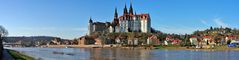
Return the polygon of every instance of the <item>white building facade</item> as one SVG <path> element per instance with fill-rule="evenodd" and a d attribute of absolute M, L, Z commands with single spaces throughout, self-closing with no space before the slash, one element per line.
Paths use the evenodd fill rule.
<path fill-rule="evenodd" d="M 129 10 L 128 10 L 126 6 L 125 7 L 123 13 L 123 15 L 119 17 L 118 16 L 117 9 L 115 9 L 114 17 L 113 22 L 109 24 L 105 23 L 97 22 L 92 22 L 91 18 L 89 22 L 89 26 L 88 28 L 89 34 L 96 31 L 110 30 L 108 31 L 112 33 L 113 32 L 137 32 L 150 33 L 151 31 L 151 22 L 150 15 L 148 14 L 139 14 L 133 13 L 133 11 L 134 13 L 133 8 L 131 3 Z M 105 25 L 106 24 L 108 25 Z"/>

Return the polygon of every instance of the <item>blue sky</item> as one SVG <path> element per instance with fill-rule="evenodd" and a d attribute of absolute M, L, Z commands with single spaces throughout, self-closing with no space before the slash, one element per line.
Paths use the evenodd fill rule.
<path fill-rule="evenodd" d="M 87 34 L 87 24 L 90 17 L 95 21 L 102 21 L 100 22 L 112 21 L 114 13 L 114 8 L 117 7 L 119 15 L 122 15 L 125 2 L 129 8 L 130 0 L 0 0 L 0 25 L 4 26 L 9 32 L 9 36 L 55 36 L 70 39 L 77 38 L 83 35 Z M 168 33 L 175 33 L 180 34 L 191 33 L 196 30 L 201 30 L 211 27 L 209 26 L 218 27 L 222 26 L 224 27 L 239 28 L 239 0 L 133 0 L 133 4 L 134 10 L 138 13 L 149 13 L 151 17 L 152 21 L 152 27 L 163 32 Z"/>

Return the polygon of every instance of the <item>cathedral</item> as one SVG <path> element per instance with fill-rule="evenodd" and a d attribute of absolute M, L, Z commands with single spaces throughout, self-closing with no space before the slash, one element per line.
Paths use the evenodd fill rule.
<path fill-rule="evenodd" d="M 107 31 L 112 33 L 113 32 L 119 33 L 124 32 L 135 32 L 150 33 L 151 31 L 151 22 L 150 15 L 148 14 L 138 14 L 134 13 L 133 7 L 132 6 L 132 2 L 129 9 L 128 10 L 126 4 L 125 7 L 124 7 L 122 16 L 117 17 L 119 16 L 118 15 L 117 8 L 115 9 L 114 18 L 112 22 L 93 22 L 93 21 L 90 17 L 88 28 L 88 32 L 89 30 L 88 34 L 92 34 L 90 33 L 95 32 L 99 31 L 99 32 L 103 31 Z"/>

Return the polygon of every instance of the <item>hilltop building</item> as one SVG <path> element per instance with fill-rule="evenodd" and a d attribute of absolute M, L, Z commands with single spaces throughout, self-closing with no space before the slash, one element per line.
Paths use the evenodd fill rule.
<path fill-rule="evenodd" d="M 108 22 L 104 23 L 105 22 L 93 22 L 93 21 L 90 17 L 88 30 L 89 32 L 87 33 L 91 34 L 89 33 L 100 31 L 105 31 L 110 29 L 108 28 L 112 25 L 109 25 L 112 23 Z"/>
<path fill-rule="evenodd" d="M 112 22 L 111 23 L 109 22 L 92 22 L 94 21 L 90 18 L 89 22 L 88 31 L 89 31 L 88 34 L 91 34 L 92 32 L 103 31 L 107 31 L 112 33 L 113 32 L 137 32 L 150 33 L 151 31 L 151 22 L 150 15 L 148 14 L 138 14 L 134 13 L 132 5 L 132 4 L 131 2 L 130 7 L 128 11 L 126 4 L 123 11 L 123 15 L 119 17 L 118 16 L 117 8 L 115 9 L 114 18 Z"/>

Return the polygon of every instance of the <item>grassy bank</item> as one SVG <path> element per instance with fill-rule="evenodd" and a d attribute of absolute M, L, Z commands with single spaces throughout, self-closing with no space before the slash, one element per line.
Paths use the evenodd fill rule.
<path fill-rule="evenodd" d="M 12 57 L 16 60 L 33 60 L 35 59 L 31 57 L 16 51 L 12 50 L 10 50 L 8 49 L 9 54 L 13 56 Z"/>

